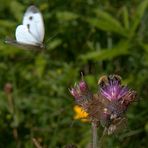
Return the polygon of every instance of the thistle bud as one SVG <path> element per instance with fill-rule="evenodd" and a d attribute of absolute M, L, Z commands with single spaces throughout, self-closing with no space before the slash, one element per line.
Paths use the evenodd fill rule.
<path fill-rule="evenodd" d="M 88 87 L 86 82 L 84 81 L 80 81 L 79 84 L 80 91 L 83 93 L 84 92 L 88 91 Z"/>
<path fill-rule="evenodd" d="M 92 94 L 89 90 L 87 83 L 83 80 L 81 81 L 76 85 L 72 88 L 70 90 L 71 95 L 75 98 L 76 103 L 79 104 L 79 105 L 84 107 L 85 108 L 84 106 L 88 106 L 86 105 L 89 99 L 90 100 L 92 98 Z"/>
<path fill-rule="evenodd" d="M 10 83 L 6 83 L 4 87 L 4 90 L 6 94 L 8 94 L 12 93 L 13 89 L 12 84 Z"/>
<path fill-rule="evenodd" d="M 74 98 L 79 98 L 80 96 L 79 97 L 79 93 L 75 88 L 71 88 L 73 89 L 69 90 L 71 94 Z"/>

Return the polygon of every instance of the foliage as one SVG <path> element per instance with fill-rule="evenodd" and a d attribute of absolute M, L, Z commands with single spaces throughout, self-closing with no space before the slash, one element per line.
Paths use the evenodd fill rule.
<path fill-rule="evenodd" d="M 105 147 L 147 147 L 147 141 L 146 137 L 148 133 L 148 113 L 147 104 L 148 86 L 147 87 L 148 76 L 148 0 L 131 0 L 119 1 L 115 0 L 111 1 L 107 0 L 85 0 L 63 1 L 57 0 L 53 1 L 43 0 L 34 1 L 8 0 L 0 0 L 0 53 L 0 134 L 0 147 L 18 147 L 33 148 L 32 138 L 36 138 L 44 147 L 62 147 L 67 144 L 75 143 L 78 147 L 85 147 L 89 144 L 90 134 L 90 127 L 89 123 L 82 123 L 79 121 L 74 121 L 73 101 L 68 91 L 69 87 L 80 78 L 80 72 L 84 73 L 87 82 L 95 89 L 97 83 L 98 75 L 116 73 L 122 76 L 125 84 L 127 83 L 138 92 L 138 97 L 139 101 L 128 111 L 128 127 L 124 133 L 110 137 L 106 137 Z M 42 52 L 34 52 L 20 49 L 14 46 L 4 44 L 5 37 L 13 37 L 15 31 L 15 27 L 20 24 L 25 10 L 31 4 L 35 4 L 41 10 L 44 17 L 46 33 L 45 42 L 47 49 Z M 12 113 L 8 95 L 4 92 L 4 87 L 7 83 L 11 83 L 13 90 L 12 96 L 14 101 L 13 106 L 14 110 Z M 18 137 L 14 134 L 17 130 Z"/>

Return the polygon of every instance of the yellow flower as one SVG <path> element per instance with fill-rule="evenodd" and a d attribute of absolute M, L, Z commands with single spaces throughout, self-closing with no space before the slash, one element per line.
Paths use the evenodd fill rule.
<path fill-rule="evenodd" d="M 82 107 L 81 107 L 77 105 L 75 105 L 74 108 L 75 114 L 74 119 L 77 120 L 79 119 L 83 122 L 88 122 L 88 113 L 85 112 Z"/>

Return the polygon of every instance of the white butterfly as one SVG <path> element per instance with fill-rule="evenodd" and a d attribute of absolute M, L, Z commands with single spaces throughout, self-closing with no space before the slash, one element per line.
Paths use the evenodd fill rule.
<path fill-rule="evenodd" d="M 23 47 L 24 46 L 29 48 L 38 47 L 36 48 L 41 48 L 45 47 L 43 45 L 44 36 L 45 32 L 43 18 L 41 13 L 36 7 L 32 5 L 33 6 L 29 6 L 24 15 L 22 25 L 17 26 L 15 34 L 16 37 L 16 41 L 8 40 L 7 39 L 6 43 L 15 44 L 15 45 Z"/>

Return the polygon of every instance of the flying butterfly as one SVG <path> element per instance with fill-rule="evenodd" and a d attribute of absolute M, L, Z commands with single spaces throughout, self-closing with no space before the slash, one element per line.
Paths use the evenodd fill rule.
<path fill-rule="evenodd" d="M 35 49 L 43 49 L 44 47 L 43 43 L 45 31 L 44 27 L 44 23 L 43 18 L 41 13 L 36 6 L 32 5 L 28 7 L 24 15 L 22 25 L 17 26 L 15 33 L 16 40 L 6 40 L 6 43 L 15 45 L 22 48 Z"/>

